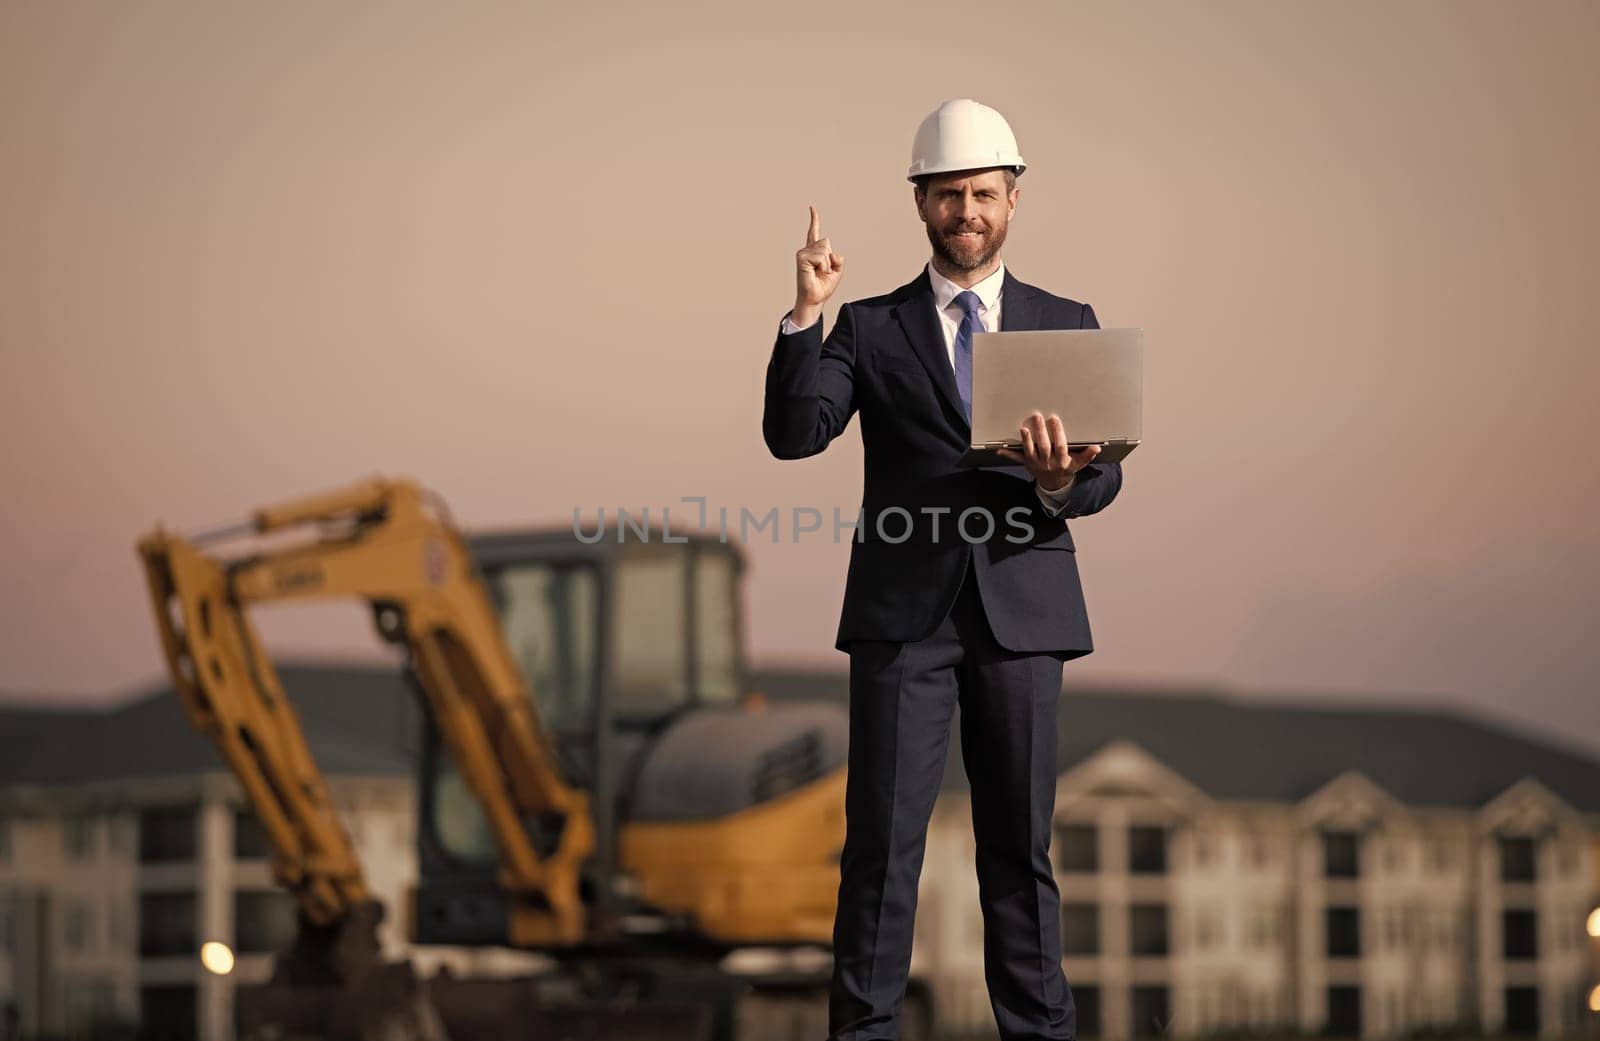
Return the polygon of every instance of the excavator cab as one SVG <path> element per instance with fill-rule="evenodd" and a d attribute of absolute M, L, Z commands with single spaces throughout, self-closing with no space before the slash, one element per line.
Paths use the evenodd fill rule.
<path fill-rule="evenodd" d="M 475 534 L 466 539 L 498 616 L 506 644 L 523 676 L 569 783 L 589 794 L 597 834 L 596 852 L 579 886 L 596 924 L 614 921 L 627 911 L 628 881 L 617 873 L 616 824 L 628 816 L 641 754 L 672 722 L 699 708 L 736 709 L 746 686 L 740 599 L 743 558 L 736 545 L 708 537 L 685 537 L 685 541 L 580 541 L 571 530 Z M 477 800 L 457 772 L 434 725 L 425 725 L 419 780 L 418 874 L 413 931 L 417 942 L 482 945 L 510 943 L 504 891 L 496 885 L 496 844 Z"/>

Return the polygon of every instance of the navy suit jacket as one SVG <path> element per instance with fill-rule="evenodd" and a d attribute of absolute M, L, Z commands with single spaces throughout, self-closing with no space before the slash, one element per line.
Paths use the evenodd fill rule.
<path fill-rule="evenodd" d="M 1060 518 L 1052 518 L 1040 503 L 1032 480 L 1022 467 L 964 468 L 957 463 L 971 441 L 926 269 L 916 279 L 883 296 L 842 304 L 831 332 L 823 339 L 820 321 L 790 336 L 779 333 L 766 374 L 763 432 L 768 449 L 779 459 L 801 458 L 821 452 L 858 412 L 865 455 L 861 526 L 855 531 L 836 646 L 843 651 L 855 640 L 911 641 L 929 637 L 951 608 L 971 560 L 987 618 L 998 643 L 1009 650 L 1079 657 L 1093 650 L 1072 535 L 1064 519 L 1096 513 L 1112 503 L 1122 483 L 1119 463 L 1091 463 L 1077 473 Z M 1001 308 L 1003 330 L 1099 328 L 1092 308 L 1018 281 L 1006 270 Z M 968 512 L 963 531 L 956 524 Z"/>

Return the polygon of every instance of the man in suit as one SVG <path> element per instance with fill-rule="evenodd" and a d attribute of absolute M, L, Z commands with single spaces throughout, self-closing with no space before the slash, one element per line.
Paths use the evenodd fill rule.
<path fill-rule="evenodd" d="M 1059 897 L 1049 854 L 1056 779 L 1056 717 L 1064 661 L 1093 651 L 1068 519 L 1100 512 L 1117 496 L 1123 478 L 1119 463 L 1094 463 L 1097 446 L 1069 453 L 1066 418 L 1033 414 L 1019 429 L 1023 450 L 1006 454 L 1011 466 L 971 470 L 957 465 L 970 440 L 971 338 L 974 331 L 1098 328 L 1093 309 L 1018 281 L 999 257 L 1020 194 L 1014 183 L 1024 167 L 1009 127 L 995 110 L 964 99 L 942 104 L 917 131 L 910 177 L 933 257 L 915 279 L 885 295 L 844 303 L 825 339 L 820 314 L 844 271 L 812 208 L 806 245 L 798 251 L 796 307 L 782 321 L 766 376 L 763 428 L 767 446 L 780 459 L 820 453 L 859 413 L 864 453 L 863 503 L 853 540 L 837 646 L 850 655 L 850 727 L 846 811 L 829 1016 L 833 1041 L 896 1038 L 904 999 L 927 826 L 943 774 L 954 709 L 960 705 L 962 756 L 971 785 L 988 991 L 1001 1038 L 1072 1041 L 1077 1029 L 1072 995 L 1061 968 Z"/>

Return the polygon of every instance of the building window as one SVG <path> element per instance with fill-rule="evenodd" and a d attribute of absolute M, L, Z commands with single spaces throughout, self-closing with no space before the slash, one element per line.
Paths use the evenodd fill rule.
<path fill-rule="evenodd" d="M 235 948 L 238 953 L 274 953 L 285 949 L 294 938 L 296 930 L 296 905 L 292 897 L 283 891 L 241 891 L 235 894 L 234 908 L 235 924 Z"/>
<path fill-rule="evenodd" d="M 197 1035 L 197 1019 L 196 1012 L 197 988 L 192 985 L 145 986 L 140 992 L 140 1038 L 146 1041 L 192 1041 Z"/>
<path fill-rule="evenodd" d="M 267 832 L 257 816 L 249 808 L 238 808 L 234 814 L 234 858 L 244 860 L 270 858 L 272 851 Z"/>
<path fill-rule="evenodd" d="M 1501 836 L 1498 841 L 1500 854 L 1501 880 L 1507 882 L 1531 882 L 1536 880 L 1536 860 L 1534 839 L 1527 837 L 1515 837 Z"/>
<path fill-rule="evenodd" d="M 1130 907 L 1131 927 L 1131 954 L 1138 956 L 1163 956 L 1168 954 L 1168 916 L 1166 904 L 1135 904 Z"/>
<path fill-rule="evenodd" d="M 1167 869 L 1167 829 L 1162 826 L 1148 826 L 1136 825 L 1129 828 L 1129 872 L 1144 874 L 1164 874 Z"/>
<path fill-rule="evenodd" d="M 1537 944 L 1536 911 L 1521 909 L 1509 909 L 1502 912 L 1503 956 L 1507 959 L 1537 959 Z"/>
<path fill-rule="evenodd" d="M 132 914 L 129 902 L 125 898 L 115 897 L 108 915 L 108 930 L 111 947 L 119 953 L 131 949 L 133 941 Z"/>
<path fill-rule="evenodd" d="M 1083 872 L 1092 873 L 1098 871 L 1097 828 L 1093 823 L 1058 824 L 1055 835 L 1058 849 L 1057 858 L 1062 872 Z"/>
<path fill-rule="evenodd" d="M 93 856 L 95 841 L 95 820 L 86 814 L 71 814 L 62 821 L 64 848 L 67 856 L 74 860 L 85 860 Z"/>
<path fill-rule="evenodd" d="M 1263 904 L 1253 908 L 1248 912 L 1249 940 L 1250 945 L 1255 948 L 1265 948 L 1274 946 L 1278 943 L 1281 917 L 1287 912 L 1275 905 Z"/>
<path fill-rule="evenodd" d="M 1537 1036 L 1539 1032 L 1539 995 L 1537 986 L 1514 986 L 1505 988 L 1504 993 L 1505 1016 L 1503 1033 L 1510 1036 Z"/>
<path fill-rule="evenodd" d="M 68 953 L 81 954 L 90 951 L 94 932 L 92 910 L 86 903 L 80 900 L 74 900 L 67 904 L 63 918 L 63 946 Z"/>
<path fill-rule="evenodd" d="M 1322 833 L 1324 857 L 1324 875 L 1328 878 L 1359 878 L 1359 835 L 1353 832 L 1341 831 L 1327 831 Z"/>
<path fill-rule="evenodd" d="M 1272 1022 L 1273 1014 L 1272 1004 L 1273 996 L 1270 991 L 1262 990 L 1251 991 L 1249 1002 L 1249 1021 L 1251 1026 L 1258 1030 L 1265 1028 Z"/>
<path fill-rule="evenodd" d="M 1136 985 L 1131 991 L 1132 1033 L 1133 1038 L 1154 1038 L 1170 1036 L 1169 988 L 1163 985 Z"/>
<path fill-rule="evenodd" d="M 1062 903 L 1062 925 L 1063 953 L 1067 955 L 1097 955 L 1100 951 L 1098 905 L 1089 903 Z"/>
<path fill-rule="evenodd" d="M 1327 1017 L 1325 1023 L 1325 1034 L 1336 1037 L 1360 1037 L 1362 1033 L 1361 990 L 1359 986 L 1340 985 L 1327 987 Z"/>
<path fill-rule="evenodd" d="M 118 857 L 127 857 L 133 853 L 133 839 L 134 831 L 132 818 L 126 814 L 106 817 L 106 831 L 109 849 Z"/>
<path fill-rule="evenodd" d="M 195 859 L 197 850 L 197 808 L 193 806 L 155 807 L 141 811 L 139 821 L 139 855 L 141 863 L 191 861 Z"/>
<path fill-rule="evenodd" d="M 117 1014 L 116 989 L 114 980 L 90 976 L 69 978 L 63 981 L 62 989 L 65 1018 L 69 1026 L 69 1035 L 96 1037 L 100 1032 L 95 1028 L 110 1025 L 106 1022 Z"/>
<path fill-rule="evenodd" d="M 1075 1011 L 1076 1028 L 1075 1037 L 1080 1038 L 1099 1038 L 1103 1031 L 1101 1019 L 1101 992 L 1098 985 L 1078 985 L 1069 983 L 1069 987 L 1073 1000 Z"/>
<path fill-rule="evenodd" d="M 1360 957 L 1361 952 L 1359 920 L 1359 909 L 1355 907 L 1327 907 L 1325 916 L 1326 930 L 1326 956 L 1332 958 L 1336 957 L 1349 958 Z"/>
<path fill-rule="evenodd" d="M 194 893 L 162 893 L 141 893 L 139 907 L 139 951 L 141 956 L 152 957 L 192 954 L 198 950 L 197 931 L 196 897 Z"/>

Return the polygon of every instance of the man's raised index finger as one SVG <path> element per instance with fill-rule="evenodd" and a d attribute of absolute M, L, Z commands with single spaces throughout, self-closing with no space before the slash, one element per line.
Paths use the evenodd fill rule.
<path fill-rule="evenodd" d="M 821 240 L 820 222 L 820 218 L 815 207 L 811 205 L 810 210 L 810 224 L 808 234 L 807 245 L 814 245 Z"/>

